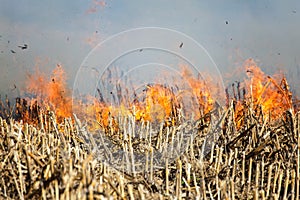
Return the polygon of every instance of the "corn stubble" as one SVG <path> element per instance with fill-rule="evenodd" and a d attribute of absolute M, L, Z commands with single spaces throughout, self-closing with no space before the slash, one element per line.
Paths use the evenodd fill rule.
<path fill-rule="evenodd" d="M 50 81 L 45 81 L 46 87 L 52 89 L 36 88 L 36 84 L 31 84 L 30 92 L 51 91 L 50 93 L 43 93 L 36 97 L 36 102 L 23 99 L 16 99 L 15 107 L 10 104 L 7 98 L 4 102 L 0 101 L 0 198 L 5 199 L 300 199 L 300 113 L 293 103 L 287 82 L 281 78 L 267 76 L 251 62 L 247 68 L 249 76 L 248 82 L 232 86 L 232 98 L 226 89 L 226 109 L 214 103 L 213 109 L 206 110 L 204 105 L 202 114 L 194 121 L 184 120 L 185 116 L 179 111 L 181 107 L 162 103 L 158 98 L 154 108 L 151 101 L 144 107 L 135 106 L 136 111 L 120 109 L 122 114 L 112 114 L 110 107 L 100 106 L 96 107 L 102 115 L 98 115 L 95 121 L 82 122 L 76 115 L 70 117 L 70 110 L 64 102 L 70 102 L 63 84 L 59 82 L 62 72 L 59 65 Z M 157 150 L 168 155 L 177 151 L 184 152 L 174 159 L 159 158 L 164 162 L 158 163 L 156 155 Z M 89 126 L 98 128 L 101 134 L 91 137 Z M 151 123 L 151 117 L 160 116 L 159 123 Z M 33 83 L 39 80 L 45 80 L 43 76 L 33 76 Z M 191 138 L 182 136 L 184 131 L 190 132 Z M 139 155 L 144 159 L 135 159 L 133 155 Z M 41 103 L 49 103 L 44 110 Z M 115 155 L 121 149 L 125 154 Z M 186 149 L 181 149 L 182 144 L 186 144 Z M 123 164 L 124 168 L 113 167 Z M 211 106 L 210 98 L 205 98 Z M 164 95 L 165 99 L 169 101 L 169 96 Z M 161 114 L 162 106 L 166 110 Z M 108 166 L 103 160 L 110 162 Z M 59 100 L 52 103 L 52 99 Z"/>
<path fill-rule="evenodd" d="M 285 112 L 280 119 L 270 121 L 267 116 L 254 114 L 250 107 L 244 107 L 243 126 L 238 128 L 235 122 L 235 111 L 233 101 L 219 120 L 219 136 L 212 139 L 213 143 L 203 153 L 203 144 L 205 136 L 210 128 L 206 120 L 201 119 L 194 124 L 197 133 L 185 152 L 173 162 L 165 161 L 165 166 L 160 169 L 155 168 L 153 158 L 153 148 L 144 148 L 145 157 L 149 158 L 145 165 L 145 171 L 141 173 L 128 173 L 119 171 L 100 162 L 86 146 L 82 136 L 85 129 L 78 119 L 74 120 L 67 118 L 61 123 L 57 123 L 53 113 L 41 114 L 38 125 L 23 124 L 12 119 L 6 120 L 0 119 L 1 134 L 0 141 L 0 166 L 0 198 L 17 199 L 127 199 L 186 199 L 190 198 L 207 199 L 243 199 L 247 198 L 260 199 L 295 199 L 299 198 L 300 120 L 300 113 L 294 114 L 289 111 Z M 166 134 L 161 135 L 156 138 L 156 149 L 169 143 L 164 142 Z M 141 146 L 127 141 L 125 146 L 129 149 L 141 150 Z M 174 125 L 170 130 L 183 125 Z M 143 141 L 145 146 L 154 146 Z"/>

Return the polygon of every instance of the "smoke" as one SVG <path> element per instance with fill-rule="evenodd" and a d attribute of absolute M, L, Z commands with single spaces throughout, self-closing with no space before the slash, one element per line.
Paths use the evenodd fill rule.
<path fill-rule="evenodd" d="M 39 2 L 33 3 L 29 0 L 15 1 L 5 0 L 1 2 L 0 15 L 0 94 L 17 95 L 24 84 L 27 72 L 33 71 L 37 57 L 48 61 L 40 68 L 48 74 L 60 62 L 66 69 L 69 87 L 71 87 L 76 73 L 83 59 L 92 48 L 87 42 L 87 38 L 97 38 L 94 44 L 115 33 L 136 27 L 151 26 L 165 27 L 181 31 L 192 37 L 206 48 L 218 66 L 226 82 L 232 79 L 225 74 L 233 72 L 248 58 L 254 58 L 267 74 L 272 74 L 280 70 L 286 74 L 288 80 L 291 84 L 292 89 L 300 93 L 299 82 L 298 78 L 300 74 L 300 62 L 297 58 L 300 54 L 300 42 L 298 38 L 300 34 L 298 23 L 300 12 L 300 3 L 295 0 L 288 3 L 280 1 L 249 1 L 245 2 L 227 1 L 212 1 L 208 2 L 194 1 L 152 1 L 151 5 L 136 0 L 128 2 L 118 1 L 101 1 L 104 7 L 97 7 L 97 11 L 87 15 L 86 11 L 90 9 L 94 2 L 77 1 L 71 3 L 63 1 Z M 26 44 L 29 46 L 23 50 L 17 46 Z"/>

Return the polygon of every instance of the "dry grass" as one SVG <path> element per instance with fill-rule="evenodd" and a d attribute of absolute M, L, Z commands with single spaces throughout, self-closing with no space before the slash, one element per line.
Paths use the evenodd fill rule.
<path fill-rule="evenodd" d="M 38 125 L 22 124 L 11 119 L 7 120 L 0 119 L 0 196 L 4 199 L 139 199 L 260 199 L 299 199 L 299 190 L 300 174 L 299 176 L 300 158 L 300 114 L 293 114 L 287 110 L 278 121 L 269 121 L 268 116 L 254 115 L 250 108 L 244 111 L 243 120 L 243 126 L 238 128 L 234 119 L 235 114 L 233 106 L 229 106 L 216 129 L 219 136 L 214 139 L 213 145 L 202 154 L 203 139 L 210 126 L 200 121 L 194 128 L 197 134 L 185 153 L 173 162 L 166 163 L 164 168 L 153 170 L 152 162 L 148 163 L 150 171 L 144 173 L 130 174 L 118 171 L 101 163 L 86 147 L 81 136 L 83 130 L 79 122 L 74 122 L 70 119 L 65 119 L 63 123 L 57 125 L 54 114 L 41 115 Z M 129 148 L 136 148 L 133 144 L 129 143 Z"/>

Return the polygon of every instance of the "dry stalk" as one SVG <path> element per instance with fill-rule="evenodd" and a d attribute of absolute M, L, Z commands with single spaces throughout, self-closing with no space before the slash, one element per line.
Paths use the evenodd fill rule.
<path fill-rule="evenodd" d="M 291 178 L 292 176 L 291 185 L 291 199 L 294 200 L 295 198 L 295 192 L 296 194 L 295 190 L 295 186 L 296 174 L 294 170 L 292 170 L 292 173 Z"/>
<path fill-rule="evenodd" d="M 251 180 L 252 176 L 251 178 L 252 172 L 252 162 L 253 162 L 252 158 L 250 158 L 248 168 L 248 174 L 247 189 L 247 197 L 249 198 L 251 186 Z"/>
<path fill-rule="evenodd" d="M 288 189 L 289 183 L 290 179 L 289 181 L 290 176 L 290 172 L 288 171 L 286 171 L 286 176 L 284 188 L 284 192 L 283 199 L 286 200 L 287 198 Z"/>
<path fill-rule="evenodd" d="M 165 180 L 166 184 L 165 189 L 165 193 L 168 197 L 169 193 L 169 172 L 168 159 L 166 159 L 165 162 Z"/>
<path fill-rule="evenodd" d="M 234 180 L 232 177 L 230 180 L 230 187 L 231 191 L 230 189 L 231 197 L 231 199 L 234 200 L 235 198 L 235 185 Z"/>
<path fill-rule="evenodd" d="M 268 168 L 268 177 L 267 190 L 266 197 L 269 197 L 270 193 L 270 187 L 272 178 L 272 174 L 273 164 L 270 164 Z"/>
<path fill-rule="evenodd" d="M 243 151 L 242 154 L 242 177 L 241 184 L 244 185 L 245 183 L 245 151 Z"/>
<path fill-rule="evenodd" d="M 281 187 L 283 174 L 283 170 L 281 168 L 279 172 L 279 178 L 278 185 L 277 194 L 279 198 L 280 195 Z"/>
<path fill-rule="evenodd" d="M 176 192 L 175 194 L 178 199 L 181 199 L 181 194 L 182 188 L 181 184 L 182 178 L 182 163 L 180 159 L 177 159 L 177 163 L 176 168 L 177 168 L 176 179 Z"/>
<path fill-rule="evenodd" d="M 174 162 L 167 160 L 164 168 L 158 169 L 154 155 L 154 149 L 163 150 L 170 145 L 175 147 L 183 142 L 182 135 L 177 133 L 184 124 L 165 126 L 162 122 L 158 127 L 158 131 L 153 136 L 152 125 L 148 122 L 142 122 L 136 123 L 134 116 L 129 116 L 126 120 L 122 119 L 123 126 L 128 128 L 121 128 L 117 134 L 124 136 L 120 142 L 120 146 L 126 150 L 128 168 L 133 174 L 120 173 L 96 159 L 84 145 L 88 133 L 85 127 L 75 115 L 74 123 L 71 119 L 66 119 L 60 124 L 53 113 L 38 115 L 39 123 L 35 125 L 0 119 L 0 198 L 11 199 L 123 199 L 127 198 L 150 199 L 168 198 L 213 199 L 221 199 L 225 198 L 236 199 L 250 198 L 259 199 L 297 199 L 299 195 L 300 131 L 299 114 L 293 115 L 289 121 L 271 123 L 271 119 L 261 115 L 255 116 L 255 112 L 251 107 L 244 110 L 244 115 L 238 120 L 244 120 L 243 127 L 238 127 L 235 117 L 235 111 L 232 106 L 224 113 L 227 113 L 219 126 L 220 130 L 220 139 L 211 144 L 210 154 L 202 155 L 201 147 L 206 130 L 199 130 L 199 135 L 188 141 L 190 149 Z M 137 173 L 137 163 L 132 154 L 140 145 L 135 146 L 136 138 L 145 140 L 145 146 L 149 149 L 144 152 L 146 158 L 144 175 Z M 111 151 L 101 138 L 108 157 L 112 158 Z M 116 134 L 116 127 L 111 127 L 106 131 L 110 134 Z M 112 116 L 109 122 L 109 126 L 114 126 Z M 195 128 L 199 129 L 200 121 Z M 257 166 L 253 172 L 252 166 Z M 142 133 L 138 134 L 141 129 Z"/>
<path fill-rule="evenodd" d="M 257 195 L 258 198 L 258 193 L 259 189 L 258 191 L 259 187 L 259 179 L 260 169 L 260 165 L 258 162 L 256 168 L 255 183 L 255 190 L 258 192 L 256 193 Z"/>

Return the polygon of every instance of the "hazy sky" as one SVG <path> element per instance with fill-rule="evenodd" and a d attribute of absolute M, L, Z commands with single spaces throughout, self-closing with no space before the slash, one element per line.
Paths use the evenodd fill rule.
<path fill-rule="evenodd" d="M 34 70 L 36 65 L 42 70 L 48 73 L 59 63 L 65 68 L 68 75 L 69 85 L 72 86 L 76 72 L 85 57 L 94 46 L 109 36 L 128 29 L 146 26 L 156 26 L 178 30 L 192 37 L 205 47 L 218 66 L 226 83 L 230 74 L 234 74 L 237 68 L 248 58 L 254 58 L 266 73 L 272 74 L 280 69 L 286 73 L 293 87 L 297 89 L 299 94 L 300 56 L 300 1 L 261 1 L 257 0 L 249 1 L 236 0 L 208 1 L 193 0 L 188 1 L 178 0 L 153 0 L 149 1 L 133 0 L 108 0 L 104 1 L 88 0 L 65 1 L 59 0 L 44 1 L 38 0 L 2 0 L 0 6 L 0 94 L 10 93 L 15 86 L 22 88 L 27 72 Z M 29 45 L 27 49 L 23 50 L 17 46 Z"/>

